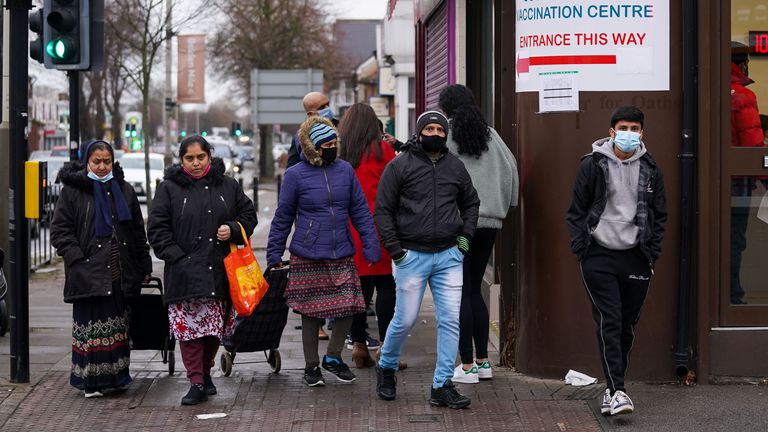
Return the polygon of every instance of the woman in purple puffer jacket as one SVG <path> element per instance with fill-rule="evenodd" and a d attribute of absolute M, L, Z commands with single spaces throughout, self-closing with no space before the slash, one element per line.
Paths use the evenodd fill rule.
<path fill-rule="evenodd" d="M 350 329 L 353 315 L 366 309 L 354 260 L 355 248 L 351 239 L 349 220 L 361 235 L 365 259 L 372 263 L 380 260 L 380 249 L 377 233 L 364 194 L 351 165 L 345 161 L 337 159 L 339 141 L 333 124 L 325 118 L 314 116 L 309 118 L 301 125 L 299 136 L 302 149 L 302 163 L 293 166 L 286 171 L 278 206 L 271 226 L 267 251 L 267 259 L 270 266 L 280 267 L 287 239 L 295 222 L 295 229 L 289 249 L 291 254 L 289 283 L 285 295 L 288 305 L 302 315 L 302 335 L 305 364 L 304 382 L 309 386 L 325 385 L 320 367 L 336 376 L 340 381 L 349 383 L 355 380 L 355 376 L 341 358 L 344 340 Z M 326 355 L 321 363 L 318 354 L 318 331 L 328 317 L 335 320 Z"/>

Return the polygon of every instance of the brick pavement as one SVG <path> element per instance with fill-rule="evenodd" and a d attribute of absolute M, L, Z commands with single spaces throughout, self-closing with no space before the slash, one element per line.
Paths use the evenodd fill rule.
<path fill-rule="evenodd" d="M 340 384 L 326 372 L 327 387 L 309 389 L 302 383 L 303 361 L 298 315 L 291 314 L 281 342 L 282 371 L 276 376 L 265 363 L 249 363 L 265 357 L 260 353 L 241 353 L 237 355 L 231 377 L 224 377 L 217 365 L 213 378 L 220 392 L 203 405 L 182 408 L 178 402 L 188 388 L 180 355 L 177 348 L 174 376 L 170 376 L 158 353 L 153 351 L 133 351 L 131 367 L 134 383 L 125 393 L 87 400 L 69 385 L 69 334 L 71 322 L 71 307 L 60 300 L 63 273 L 60 261 L 53 272 L 34 276 L 30 286 L 32 384 L 17 385 L 8 382 L 8 337 L 0 339 L 0 420 L 1 431 L 41 430 L 148 431 L 191 430 L 296 431 L 439 431 L 487 430 L 524 431 L 602 431 L 594 413 L 594 401 L 601 389 L 596 386 L 577 388 L 563 385 L 562 381 L 533 379 L 503 368 L 495 368 L 493 380 L 474 385 L 459 385 L 459 389 L 474 401 L 469 409 L 457 410 L 430 407 L 428 401 L 435 356 L 434 308 L 428 296 L 422 306 L 419 322 L 412 332 L 404 352 L 409 368 L 398 374 L 398 399 L 393 402 L 380 401 L 375 394 L 375 373 L 373 369 L 353 370 L 359 378 L 352 384 Z M 262 226 L 252 239 L 258 256 L 263 253 L 275 200 L 274 189 L 265 187 L 260 195 L 260 220 Z M 224 413 L 227 417 L 205 420 L 196 419 L 196 414 Z M 162 274 L 162 264 L 155 262 L 155 274 Z M 370 318 L 371 333 L 375 335 L 375 319 Z M 351 363 L 351 352 L 345 349 L 344 358 Z M 498 359 L 498 353 L 491 348 L 491 359 Z M 324 352 L 326 342 L 321 342 L 320 353 Z"/>

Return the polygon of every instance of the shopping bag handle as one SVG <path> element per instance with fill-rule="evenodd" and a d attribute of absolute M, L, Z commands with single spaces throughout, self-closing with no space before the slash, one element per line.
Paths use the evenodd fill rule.
<path fill-rule="evenodd" d="M 251 248 L 251 244 L 249 236 L 248 238 L 247 236 L 243 226 L 239 221 L 235 221 L 239 227 L 246 246 L 248 246 L 248 248 Z M 237 246 L 234 242 L 230 241 L 229 244 L 231 253 L 233 253 L 237 250 Z"/>

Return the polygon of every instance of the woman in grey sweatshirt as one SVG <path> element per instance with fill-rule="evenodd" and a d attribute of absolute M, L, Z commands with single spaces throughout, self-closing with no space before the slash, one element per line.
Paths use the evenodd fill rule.
<path fill-rule="evenodd" d="M 515 158 L 497 132 L 487 124 L 474 99 L 472 92 L 464 85 L 452 85 L 441 91 L 438 104 L 450 120 L 450 129 L 447 142 L 448 149 L 464 163 L 480 199 L 479 217 L 476 232 L 472 240 L 469 252 L 464 259 L 464 278 L 460 320 L 460 335 L 459 348 L 462 365 L 456 366 L 453 382 L 476 383 L 480 379 L 492 379 L 492 372 L 487 351 L 489 327 L 489 313 L 481 294 L 482 279 L 493 248 L 497 232 L 500 229 L 510 207 L 518 205 L 518 172 Z"/>

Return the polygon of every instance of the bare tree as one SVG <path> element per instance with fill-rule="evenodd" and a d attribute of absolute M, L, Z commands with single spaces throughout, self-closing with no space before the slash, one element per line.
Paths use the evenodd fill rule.
<path fill-rule="evenodd" d="M 241 96 L 247 97 L 250 86 L 250 73 L 254 68 L 271 69 L 321 68 L 329 71 L 335 64 L 336 54 L 332 37 L 332 25 L 328 10 L 328 2 L 315 0 L 231 0 L 222 4 L 221 9 L 227 20 L 213 38 L 212 46 L 217 55 L 212 60 L 217 70 L 224 75 L 234 79 L 242 92 Z"/>
<path fill-rule="evenodd" d="M 115 20 L 107 21 L 106 26 L 123 40 L 128 53 L 120 64 L 120 68 L 125 75 L 140 91 L 142 103 L 142 114 L 146 124 L 150 118 L 150 103 L 151 77 L 161 47 L 175 35 L 175 31 L 167 32 L 166 27 L 171 17 L 164 7 L 163 0 L 113 0 L 114 7 L 120 12 Z M 173 27 L 178 28 L 183 27 L 200 16 L 208 9 L 215 7 L 216 0 L 202 2 L 199 6 L 190 8 L 189 3 L 181 0 L 164 0 L 171 3 L 171 9 L 176 11 L 173 18 Z M 144 146 L 146 178 L 147 206 L 151 208 L 152 188 L 149 171 L 150 135 L 144 127 L 141 138 Z M 185 7 L 179 7 L 182 2 Z"/>

